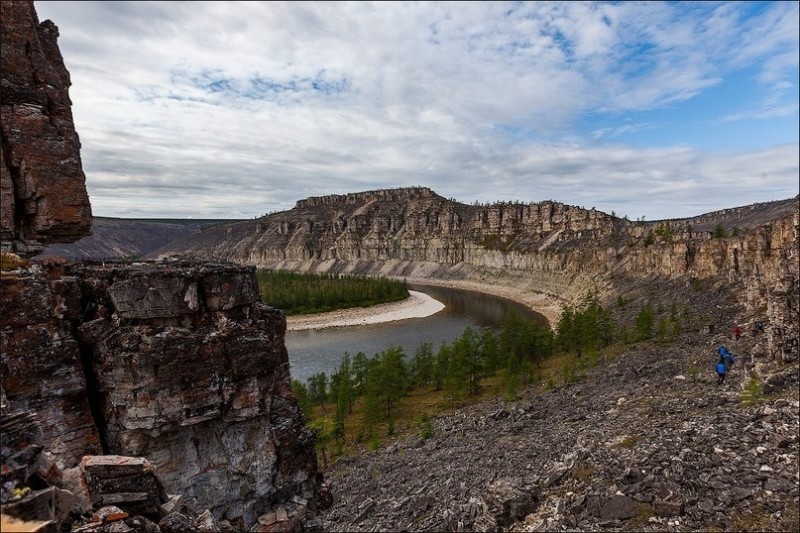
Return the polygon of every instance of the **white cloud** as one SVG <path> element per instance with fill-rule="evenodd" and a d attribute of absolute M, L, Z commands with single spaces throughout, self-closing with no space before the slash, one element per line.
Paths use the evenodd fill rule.
<path fill-rule="evenodd" d="M 784 198 L 797 193 L 797 145 L 747 153 L 706 153 L 688 148 L 667 147 L 636 150 L 622 146 L 569 144 L 564 139 L 579 139 L 574 127 L 587 114 L 653 110 L 683 102 L 722 81 L 730 69 L 759 66 L 759 81 L 785 87 L 796 77 L 797 25 L 783 20 L 797 5 L 771 5 L 756 19 L 764 28 L 747 22 L 737 4 L 706 6 L 659 3 L 511 3 L 148 2 L 36 2 L 40 18 L 52 18 L 61 30 L 60 44 L 74 84 L 71 93 L 93 210 L 99 215 L 252 216 L 290 206 L 304 196 L 404 185 L 427 185 L 443 195 L 467 201 L 552 199 L 623 212 L 645 211 L 651 219 L 764 200 L 765 189 L 747 180 L 755 162 L 769 165 L 770 193 Z M 637 120 L 588 130 L 597 142 L 653 127 L 649 121 Z M 728 120 L 736 121 L 736 113 L 797 113 L 775 104 L 730 111 Z M 656 189 L 659 195 L 638 206 L 640 199 Z M 740 167 L 725 167 L 725 163 L 741 157 Z"/>

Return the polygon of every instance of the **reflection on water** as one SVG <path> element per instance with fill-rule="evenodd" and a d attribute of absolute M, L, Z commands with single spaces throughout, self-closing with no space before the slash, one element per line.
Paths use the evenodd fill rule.
<path fill-rule="evenodd" d="M 547 324 L 543 316 L 530 310 L 526 307 L 510 300 L 476 292 L 422 285 L 409 285 L 410 289 L 426 293 L 445 304 L 445 309 L 433 316 L 386 323 L 316 330 L 291 331 L 286 333 L 286 344 L 289 355 L 292 378 L 305 381 L 307 377 L 319 372 L 332 373 L 347 351 L 352 355 L 362 351 L 368 356 L 372 356 L 392 344 L 401 346 L 408 357 L 413 357 L 418 346 L 425 342 L 431 343 L 436 351 L 443 342 L 450 342 L 459 337 L 467 326 L 477 328 L 500 325 L 509 311 L 513 309 L 518 315 Z"/>

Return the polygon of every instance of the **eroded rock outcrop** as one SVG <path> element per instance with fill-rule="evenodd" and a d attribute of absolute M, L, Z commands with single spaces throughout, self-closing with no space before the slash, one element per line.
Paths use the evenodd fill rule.
<path fill-rule="evenodd" d="M 196 509 L 209 508 L 216 517 L 253 524 L 258 516 L 296 497 L 313 501 L 317 471 L 313 434 L 306 426 L 291 390 L 288 359 L 284 343 L 285 319 L 281 312 L 260 304 L 253 268 L 209 263 L 168 262 L 153 264 L 39 264 L 3 277 L 2 308 L 9 318 L 2 329 L 3 354 L 0 363 L 4 393 L 12 409 L 37 411 L 44 432 L 43 445 L 54 452 L 64 469 L 76 465 L 82 456 L 107 453 L 146 458 L 155 466 L 169 493 L 179 493 Z"/>
<path fill-rule="evenodd" d="M 0 16 L 0 31 L 2 38 L 0 57 L 0 172 L 0 238 L 3 250 L 27 254 L 37 253 L 48 242 L 72 242 L 89 233 L 91 225 L 91 213 L 79 151 L 80 143 L 74 127 L 68 90 L 71 83 L 57 44 L 58 29 L 50 20 L 40 24 L 32 1 L 4 1 Z"/>
<path fill-rule="evenodd" d="M 216 530 L 215 519 L 226 518 L 240 530 L 273 509 L 311 507 L 318 478 L 313 433 L 306 427 L 290 385 L 288 361 L 284 344 L 285 320 L 281 312 L 260 303 L 253 269 L 233 265 L 178 262 L 154 264 L 86 264 L 49 260 L 31 265 L 7 251 L 34 256 L 44 243 L 73 241 L 88 233 L 91 216 L 67 91 L 70 81 L 56 43 L 58 31 L 51 21 L 39 23 L 32 1 L 8 1 L 2 6 L 2 76 L 0 80 L 2 139 L 0 194 L 3 269 L 0 287 L 0 407 L 5 418 L 28 422 L 15 448 L 2 447 L 3 482 L 21 482 L 16 497 L 44 483 L 50 488 L 69 485 L 77 496 L 88 486 L 83 507 L 109 506 L 97 522 L 100 528 L 131 510 L 159 519 L 155 509 L 165 498 L 164 491 L 182 496 L 187 508 L 210 510 L 201 521 L 206 530 Z M 161 529 L 167 531 L 183 519 L 174 517 Z M 110 453 L 109 459 L 85 459 Z"/>

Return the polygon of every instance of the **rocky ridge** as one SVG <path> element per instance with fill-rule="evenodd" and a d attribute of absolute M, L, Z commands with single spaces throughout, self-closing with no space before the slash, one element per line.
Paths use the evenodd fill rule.
<path fill-rule="evenodd" d="M 56 243 L 46 246 L 43 252 L 36 257 L 43 258 L 61 257 L 76 260 L 117 259 L 137 259 L 150 252 L 209 226 L 226 222 L 217 220 L 171 219 L 159 220 L 110 218 L 104 217 L 93 217 L 92 226 L 92 234 L 72 243 Z"/>

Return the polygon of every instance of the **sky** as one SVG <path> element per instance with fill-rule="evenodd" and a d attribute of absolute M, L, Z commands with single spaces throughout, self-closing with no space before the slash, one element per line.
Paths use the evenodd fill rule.
<path fill-rule="evenodd" d="M 555 201 L 645 220 L 689 217 L 720 209 L 794 197 L 798 194 L 798 113 L 800 38 L 798 2 L 565 2 L 411 2 L 34 2 L 41 21 L 49 18 L 60 28 L 59 44 L 72 80 L 70 93 L 90 198 L 95 216 L 207 218 L 251 218 L 291 208 L 305 197 L 409 186 L 427 186 L 440 195 L 466 203 Z"/>

